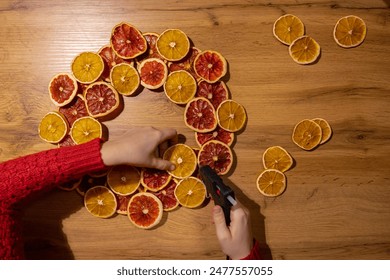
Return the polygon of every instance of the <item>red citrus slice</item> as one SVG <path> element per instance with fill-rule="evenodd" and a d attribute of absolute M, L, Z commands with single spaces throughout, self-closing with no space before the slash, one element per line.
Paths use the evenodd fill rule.
<path fill-rule="evenodd" d="M 208 165 L 218 173 L 216 174 L 223 175 L 228 173 L 232 165 L 233 161 L 233 155 L 231 150 L 228 145 L 222 142 L 216 140 L 212 140 L 205 143 L 201 148 L 198 155 L 198 162 L 200 166 L 204 165 Z"/>
<path fill-rule="evenodd" d="M 168 74 L 168 69 L 165 63 L 161 59 L 155 58 L 149 58 L 144 60 L 139 64 L 138 69 L 139 75 L 140 73 L 141 84 L 145 87 L 149 89 L 157 89 L 161 87 L 165 82 L 167 78 Z"/>
<path fill-rule="evenodd" d="M 87 110 L 90 116 L 97 118 L 98 117 L 102 117 L 107 115 L 114 111 L 119 105 L 119 96 L 116 90 L 112 86 L 105 82 L 97 82 L 88 86 L 86 90 L 84 96 L 86 104 Z"/>
<path fill-rule="evenodd" d="M 141 32 L 133 26 L 127 23 L 122 22 L 118 24 L 113 28 L 110 39 L 111 45 L 116 54 L 120 57 L 126 59 L 131 59 L 136 57 L 144 53 L 147 49 L 147 43 Z"/>
<path fill-rule="evenodd" d="M 171 211 L 175 209 L 176 209 L 179 204 L 174 194 L 175 189 L 177 185 L 175 181 L 171 180 L 167 186 L 161 190 L 155 193 L 155 194 L 161 201 L 163 205 L 163 210 L 166 211 Z"/>
<path fill-rule="evenodd" d="M 158 53 L 158 51 L 156 45 L 157 40 L 159 36 L 159 34 L 152 32 L 145 32 L 147 33 L 143 33 L 143 35 L 147 42 L 147 46 L 148 46 L 147 50 L 144 54 L 140 56 L 138 61 L 141 61 L 145 59 L 152 58 L 157 58 L 163 60 L 165 59 Z"/>
<path fill-rule="evenodd" d="M 193 66 L 193 63 L 197 55 L 201 52 L 198 48 L 194 47 L 191 47 L 188 54 L 187 54 L 185 58 L 177 62 L 169 62 L 168 65 L 169 72 L 171 72 L 181 70 L 185 70 L 189 72 L 196 80 L 200 80 L 201 79 L 196 73 Z"/>
<path fill-rule="evenodd" d="M 225 83 L 223 81 L 219 81 L 215 83 L 209 83 L 205 81 L 199 81 L 197 91 L 195 96 L 198 97 L 204 97 L 208 99 L 213 105 L 216 110 L 220 104 L 224 101 L 228 99 L 228 90 Z"/>
<path fill-rule="evenodd" d="M 74 123 L 74 121 L 82 117 L 87 116 L 88 116 L 88 112 L 85 103 L 84 98 L 80 95 L 78 95 L 72 102 L 63 107 L 59 108 L 60 113 L 62 113 L 68 122 L 70 126 Z"/>
<path fill-rule="evenodd" d="M 144 229 L 149 229 L 157 225 L 161 221 L 163 210 L 162 202 L 153 194 L 145 192 L 133 195 L 130 200 L 128 206 L 128 216 L 130 220 L 136 227 Z"/>
<path fill-rule="evenodd" d="M 102 57 L 104 64 L 104 70 L 101 76 L 102 79 L 108 82 L 110 82 L 110 73 L 112 68 L 116 65 L 122 63 L 127 63 L 134 64 L 131 62 L 127 61 L 124 59 L 118 56 L 110 45 L 104 45 L 98 52 L 98 54 Z"/>
<path fill-rule="evenodd" d="M 171 175 L 167 172 L 168 171 L 155 169 L 147 168 L 143 168 L 141 172 L 141 184 L 147 189 L 153 192 L 155 192 L 162 189 L 167 186 L 171 179 Z"/>
<path fill-rule="evenodd" d="M 133 195 L 127 195 L 127 196 L 116 194 L 114 193 L 116 197 L 117 201 L 117 208 L 116 212 L 119 214 L 123 215 L 127 215 L 128 213 L 128 204 L 132 196 Z"/>
<path fill-rule="evenodd" d="M 226 74 L 227 70 L 227 63 L 225 58 L 219 53 L 215 51 L 207 50 L 198 54 L 194 61 L 194 67 L 196 74 L 206 81 L 210 83 L 216 82 Z"/>
<path fill-rule="evenodd" d="M 227 131 L 222 128 L 218 126 L 217 127 L 214 131 L 213 131 L 205 133 L 195 132 L 195 139 L 197 143 L 200 147 L 205 143 L 211 140 L 217 140 L 222 142 L 228 145 L 229 146 L 233 143 L 234 139 L 234 133 Z"/>
<path fill-rule="evenodd" d="M 53 77 L 50 82 L 48 87 L 49 93 L 50 98 L 55 105 L 60 107 L 69 104 L 77 94 L 78 86 L 76 79 L 71 75 L 67 73 L 60 73 Z"/>
<path fill-rule="evenodd" d="M 214 130 L 217 126 L 217 122 L 216 113 L 214 108 L 210 101 L 203 97 L 193 98 L 190 102 L 188 102 L 185 108 L 184 116 L 185 124 L 190 128 L 195 131 L 200 132 L 209 132 Z"/>
<path fill-rule="evenodd" d="M 58 147 L 67 147 L 76 145 L 76 144 L 73 140 L 69 134 L 68 134 L 61 140 L 62 141 L 58 143 Z"/>

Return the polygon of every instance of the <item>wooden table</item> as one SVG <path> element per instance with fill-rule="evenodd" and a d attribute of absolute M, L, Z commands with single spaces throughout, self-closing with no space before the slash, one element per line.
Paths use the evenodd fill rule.
<path fill-rule="evenodd" d="M 251 211 L 254 234 L 262 244 L 264 257 L 275 259 L 390 259 L 390 253 L 390 46 L 390 1 L 367 1 L 271 1 L 205 0 L 189 1 L 111 1 L 10 1 L 2 0 L 0 4 L 0 132 L 0 161 L 55 147 L 41 141 L 37 134 L 37 126 L 44 114 L 55 109 L 48 96 L 47 85 L 54 74 L 70 70 L 70 61 L 81 51 L 95 51 L 108 42 L 112 26 L 122 21 L 128 21 L 144 32 L 161 32 L 168 28 L 181 28 L 198 48 L 217 50 L 229 61 L 229 74 L 226 81 L 232 97 L 245 106 L 249 120 L 244 131 L 238 134 L 233 148 L 236 159 L 234 170 L 226 179 L 236 191 L 238 197 Z M 98 219 L 90 215 L 82 205 L 82 198 L 75 192 L 55 191 L 27 208 L 25 218 L 26 257 L 34 259 L 223 259 L 211 220 L 211 203 L 201 209 L 193 210 L 181 208 L 164 216 L 162 225 L 153 230 L 141 230 L 134 227 L 124 215 L 109 219 Z M 183 108 L 168 102 L 163 94 L 145 90 L 135 97 L 124 98 L 124 110 L 118 117 L 105 123 L 111 135 L 120 135 L 131 125 L 173 126 L 186 138 L 186 144 L 195 145 L 193 134 L 183 123 Z M 307 34 L 316 39 L 322 48 L 320 60 L 311 66 L 299 66 L 289 57 L 288 48 L 272 37 L 273 22 L 284 13 L 296 14 L 304 22 Z M 287 172 L 288 185 L 286 192 L 276 198 L 266 198 L 256 190 L 256 178 L 262 170 L 262 155 L 266 147 L 280 145 L 289 151 L 295 160 L 295 167 Z M 334 131 L 332 139 L 312 152 L 304 151 L 291 142 L 293 126 L 302 119 L 320 117 L 329 121 Z M 333 28 L 338 19 L 351 13 L 365 19 L 368 29 L 366 41 L 358 48 L 344 49 L 336 45 L 332 37 Z"/>

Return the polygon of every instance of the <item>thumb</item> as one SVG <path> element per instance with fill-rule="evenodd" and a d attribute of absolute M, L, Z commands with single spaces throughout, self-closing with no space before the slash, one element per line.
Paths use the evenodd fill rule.
<path fill-rule="evenodd" d="M 171 162 L 170 161 L 155 157 L 152 160 L 152 167 L 161 170 L 168 170 L 173 171 L 175 169 L 175 165 Z"/>
<path fill-rule="evenodd" d="M 230 238 L 230 232 L 227 226 L 226 225 L 225 217 L 221 207 L 219 205 L 215 205 L 213 209 L 213 220 L 215 225 L 216 231 L 217 236 L 219 240 Z"/>

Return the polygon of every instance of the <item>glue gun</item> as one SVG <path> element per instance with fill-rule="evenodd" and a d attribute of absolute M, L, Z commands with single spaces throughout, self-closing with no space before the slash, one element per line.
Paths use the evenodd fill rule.
<path fill-rule="evenodd" d="M 208 165 L 205 165 L 200 167 L 199 171 L 202 179 L 207 189 L 208 194 L 212 196 L 214 203 L 221 206 L 223 210 L 225 218 L 226 224 L 230 225 L 230 207 L 236 205 L 236 202 L 233 190 L 228 186 L 224 184 L 220 176 Z"/>

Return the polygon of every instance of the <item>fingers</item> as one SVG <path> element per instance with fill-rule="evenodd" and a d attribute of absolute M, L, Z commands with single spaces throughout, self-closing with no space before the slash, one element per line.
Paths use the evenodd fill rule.
<path fill-rule="evenodd" d="M 152 160 L 151 167 L 154 168 L 162 170 L 168 170 L 173 171 L 175 169 L 175 165 L 169 161 L 161 159 L 162 158 L 154 157 Z"/>
<path fill-rule="evenodd" d="M 219 240 L 223 240 L 230 239 L 231 237 L 230 231 L 226 225 L 226 223 L 224 215 L 222 208 L 218 205 L 215 205 L 213 209 L 213 219 L 216 230 L 216 233 Z"/>
<path fill-rule="evenodd" d="M 167 140 L 175 138 L 177 135 L 177 131 L 175 129 L 171 128 L 161 128 L 163 129 L 159 129 L 161 133 L 161 136 L 160 143 L 167 141 Z"/>

